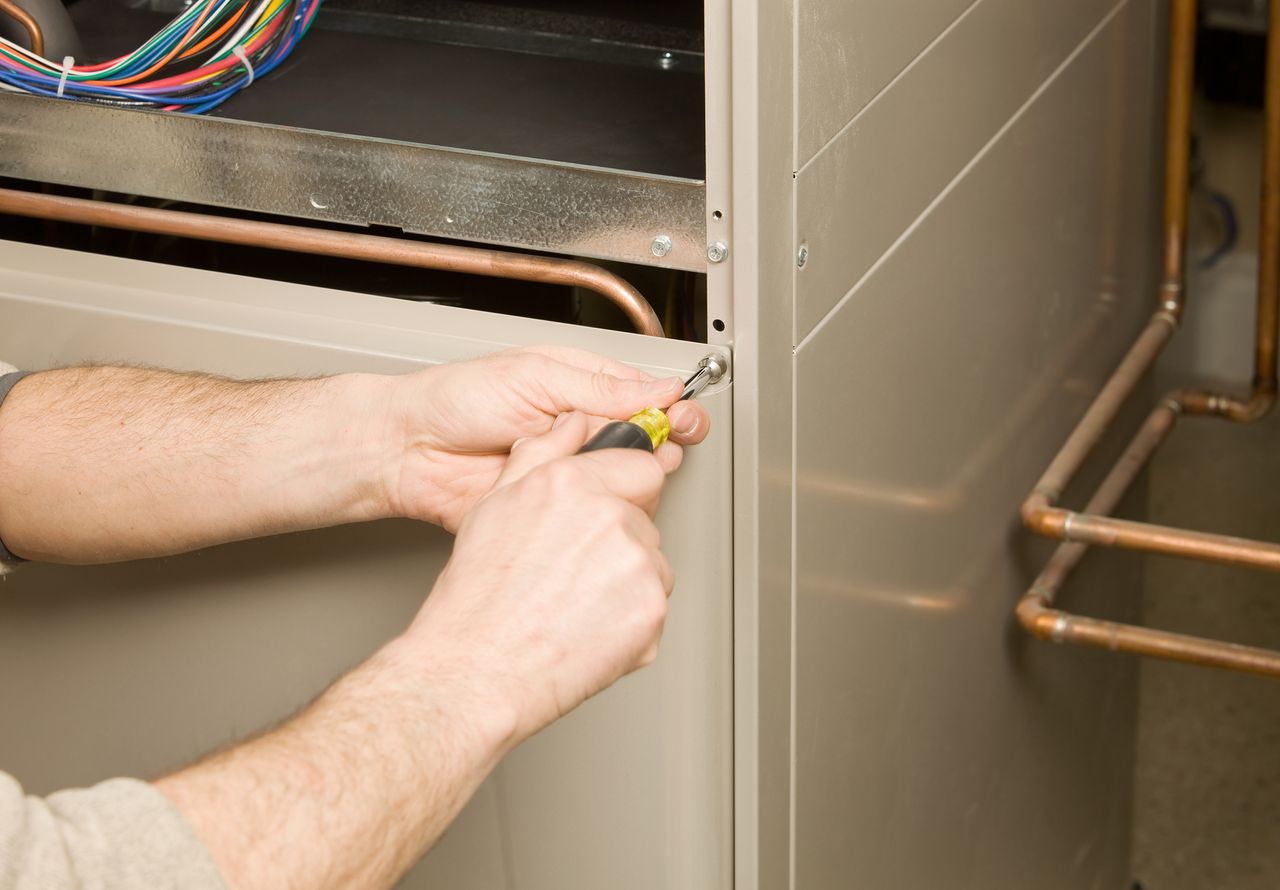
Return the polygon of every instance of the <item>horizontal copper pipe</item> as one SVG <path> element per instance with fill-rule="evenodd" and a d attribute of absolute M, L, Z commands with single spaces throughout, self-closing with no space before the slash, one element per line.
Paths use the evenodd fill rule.
<path fill-rule="evenodd" d="M 28 32 L 30 48 L 33 53 L 39 56 L 44 56 L 44 35 L 39 23 L 13 0 L 0 0 L 0 13 L 4 13 L 14 20 Z"/>
<path fill-rule="evenodd" d="M 1035 602 L 1019 606 L 1019 617 L 1024 627 L 1039 638 L 1056 642 L 1077 644 L 1182 662 L 1280 678 L 1280 653 L 1269 650 L 1075 615 L 1039 606 Z"/>
<path fill-rule="evenodd" d="M 621 309 L 638 332 L 659 338 L 666 335 L 650 303 L 629 283 L 602 268 L 585 262 L 463 246 L 414 241 L 360 233 L 341 232 L 279 223 L 234 218 L 0 189 L 0 213 L 250 246 L 502 278 L 581 287 L 599 293 Z"/>
<path fill-rule="evenodd" d="M 1241 538 L 1095 515 L 1059 511 L 1063 516 L 1063 540 L 1095 545 L 1197 559 L 1216 563 L 1280 571 L 1280 545 Z"/>

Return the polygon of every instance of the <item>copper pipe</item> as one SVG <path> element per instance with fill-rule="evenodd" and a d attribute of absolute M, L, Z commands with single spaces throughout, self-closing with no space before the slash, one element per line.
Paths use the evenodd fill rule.
<path fill-rule="evenodd" d="M 1034 636 L 1051 641 L 1084 645 L 1115 651 L 1120 651 L 1192 664 L 1227 669 L 1273 677 L 1280 677 L 1280 654 L 1274 651 L 1114 622 L 1073 615 L 1032 604 L 1019 609 L 1020 620 Z"/>
<path fill-rule="evenodd" d="M 1210 414 L 1238 421 L 1253 421 L 1264 415 L 1276 401 L 1276 357 L 1280 299 L 1280 1 L 1270 3 L 1259 277 L 1255 346 L 1255 371 L 1251 395 L 1245 400 L 1199 391 L 1183 391 L 1166 398 L 1151 415 L 1080 514 L 1056 507 L 1058 500 L 1171 336 L 1183 312 L 1190 114 L 1192 91 L 1195 13 L 1193 0 L 1176 0 L 1171 26 L 1166 147 L 1163 280 L 1156 312 L 1022 506 L 1024 523 L 1039 534 L 1064 540 L 1019 602 L 1015 612 L 1022 626 L 1039 638 L 1280 677 L 1280 652 L 1271 651 L 1075 615 L 1052 607 L 1058 592 L 1092 545 L 1141 550 L 1222 563 L 1280 570 L 1280 545 L 1117 519 L 1107 516 L 1167 436 L 1181 413 Z"/>
<path fill-rule="evenodd" d="M 0 0 L 0 12 L 4 13 L 14 20 L 28 32 L 31 51 L 36 55 L 44 57 L 44 35 L 39 23 L 13 0 Z"/>
<path fill-rule="evenodd" d="M 1162 292 L 1160 306 L 1179 320 L 1183 311 L 1185 278 L 1185 259 L 1190 169 L 1190 145 L 1196 25 L 1196 0 L 1174 0 L 1171 18 L 1166 106 L 1164 191 L 1164 251 Z"/>
<path fill-rule="evenodd" d="M 375 235 L 334 231 L 270 222 L 248 220 L 0 189 L 0 213 L 228 243 L 518 280 L 583 287 L 603 295 L 622 310 L 639 333 L 659 337 L 666 336 L 652 305 L 628 282 L 597 266 L 579 261 L 478 248 L 404 240 Z"/>
<path fill-rule="evenodd" d="M 1176 329 L 1177 319 L 1170 311 L 1158 310 L 1111 376 L 1038 482 L 1024 505 L 1022 513 L 1025 522 L 1037 532 L 1038 516 L 1044 509 L 1057 501 L 1106 431 L 1138 383 L 1147 372 Z"/>
<path fill-rule="evenodd" d="M 1044 640 L 1082 645 L 1252 673 L 1280 677 L 1280 654 L 1272 651 L 1075 615 L 1052 608 L 1056 596 L 1069 576 L 1088 550 L 1088 544 L 1071 542 L 1060 545 L 1016 608 L 1016 614 L 1021 624 L 1034 635 Z M 1173 394 L 1155 409 L 1085 508 L 1089 514 L 1107 514 L 1114 509 L 1154 452 L 1167 438 L 1180 414 L 1181 394 Z"/>

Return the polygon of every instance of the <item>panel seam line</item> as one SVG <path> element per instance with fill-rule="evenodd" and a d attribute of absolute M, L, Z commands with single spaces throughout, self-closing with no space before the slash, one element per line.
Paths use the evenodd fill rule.
<path fill-rule="evenodd" d="M 855 292 L 894 255 L 901 246 L 923 223 L 933 211 L 990 152 L 994 147 L 1066 70 L 1129 3 L 1129 0 L 1120 0 L 1067 56 L 1027 99 L 913 220 L 884 252 L 855 282 L 835 305 L 831 307 L 795 347 L 796 352 L 802 350 L 850 300 Z"/>
<path fill-rule="evenodd" d="M 941 41 L 948 35 L 981 4 L 984 0 L 972 0 L 971 4 L 930 41 L 899 71 L 885 84 L 834 134 L 819 147 L 810 158 L 797 168 L 796 175 L 802 173 L 853 127 L 864 114 L 870 109 L 897 83 L 902 79 Z M 798 49 L 795 64 L 798 69 Z M 796 84 L 798 90 L 798 70 L 796 74 Z"/>

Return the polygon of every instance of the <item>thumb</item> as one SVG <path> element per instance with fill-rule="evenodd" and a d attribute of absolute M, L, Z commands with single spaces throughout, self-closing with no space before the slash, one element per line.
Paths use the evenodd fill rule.
<path fill-rule="evenodd" d="M 555 459 L 575 454 L 587 440 L 590 429 L 589 419 L 584 413 L 572 412 L 559 417 L 550 431 L 539 436 L 521 439 L 514 443 L 504 468 L 494 485 L 495 489 L 511 484 L 539 466 Z"/>

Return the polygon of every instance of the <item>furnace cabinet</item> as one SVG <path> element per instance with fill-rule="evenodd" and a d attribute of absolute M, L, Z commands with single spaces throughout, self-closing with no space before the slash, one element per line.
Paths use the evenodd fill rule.
<path fill-rule="evenodd" d="M 1154 0 L 711 0 L 698 4 L 329 4 L 291 64 L 204 119 L 0 94 L 0 185 L 409 235 L 597 261 L 687 314 L 666 339 L 629 332 L 588 293 L 554 298 L 555 312 L 472 302 L 492 284 L 477 277 L 453 300 L 399 299 L 371 273 L 316 281 L 318 261 L 167 262 L 139 251 L 139 239 L 5 218 L 0 254 L 0 357 L 30 369 L 80 362 L 139 362 L 240 376 L 399 372 L 521 344 L 558 343 L 596 350 L 658 374 L 686 373 L 711 350 L 732 356 L 732 375 L 704 394 L 714 430 L 671 481 L 658 520 L 678 581 L 659 660 L 522 746 L 496 770 L 442 841 L 403 881 L 404 888 L 752 890 L 756 888 L 1121 888 L 1127 879 L 1135 666 L 1101 652 L 1045 646 L 1014 628 L 1010 609 L 1046 555 L 1020 529 L 1016 507 L 1144 320 L 1152 276 L 1162 5 Z M 408 623 L 449 552 L 451 538 L 434 528 L 394 521 L 235 544 L 178 558 L 93 568 L 28 565 L 0 586 L 0 765 L 37 794 L 120 775 L 153 776 L 285 718 Z M 1089 615 L 1132 618 L 1140 576 L 1100 555 L 1074 580 L 1069 596 Z M 86 0 L 71 7 L 87 42 L 145 31 L 150 10 Z M 402 93 L 383 95 L 328 81 L 325 59 L 359 45 L 372 75 L 393 65 Z"/>

